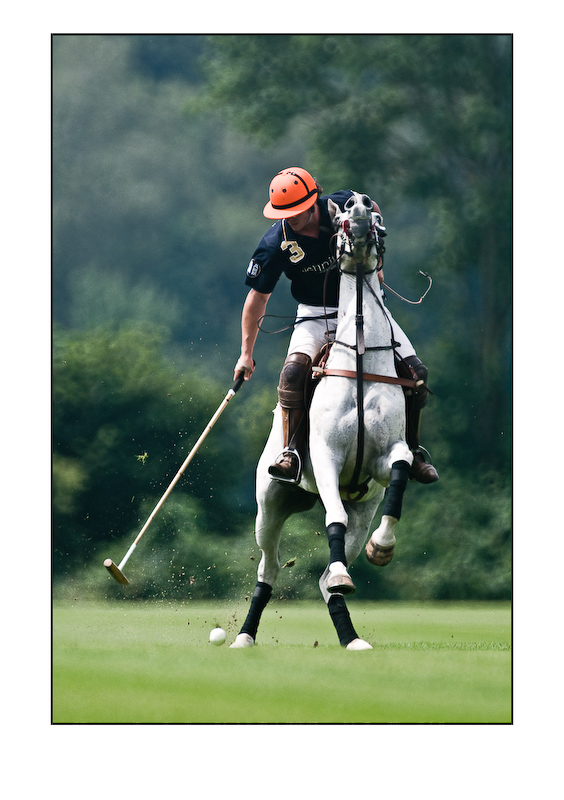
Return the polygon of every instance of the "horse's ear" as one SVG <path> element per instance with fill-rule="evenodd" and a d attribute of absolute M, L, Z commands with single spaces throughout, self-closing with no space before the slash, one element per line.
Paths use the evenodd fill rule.
<path fill-rule="evenodd" d="M 332 222 L 334 221 L 335 217 L 340 211 L 340 210 L 337 204 L 329 198 L 328 199 L 328 209 Z"/>

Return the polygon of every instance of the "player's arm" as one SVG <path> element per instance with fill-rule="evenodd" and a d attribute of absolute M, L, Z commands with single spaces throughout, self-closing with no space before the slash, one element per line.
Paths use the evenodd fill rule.
<path fill-rule="evenodd" d="M 258 326 L 260 318 L 264 315 L 268 301 L 271 295 L 262 293 L 254 289 L 250 289 L 244 304 L 242 313 L 241 324 L 242 339 L 240 356 L 235 367 L 234 380 L 240 372 L 244 371 L 246 381 L 250 378 L 254 370 L 253 351 L 259 329 Z"/>

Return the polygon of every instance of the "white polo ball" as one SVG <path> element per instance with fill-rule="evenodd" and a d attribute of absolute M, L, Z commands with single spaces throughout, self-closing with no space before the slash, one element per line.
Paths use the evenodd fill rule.
<path fill-rule="evenodd" d="M 221 645 L 225 642 L 226 638 L 226 634 L 225 630 L 220 627 L 215 627 L 217 628 L 212 629 L 209 636 L 209 641 L 213 644 L 217 646 Z"/>

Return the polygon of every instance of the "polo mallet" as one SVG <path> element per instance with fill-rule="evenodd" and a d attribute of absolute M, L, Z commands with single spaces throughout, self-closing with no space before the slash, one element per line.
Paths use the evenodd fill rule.
<path fill-rule="evenodd" d="M 221 404 L 211 419 L 198 440 L 188 455 L 168 487 L 123 558 L 118 566 L 109 558 L 104 561 L 104 565 L 115 580 L 120 583 L 126 585 L 130 583 L 122 570 L 148 527 L 190 462 L 220 416 L 230 400 L 243 384 L 244 380 L 244 372 L 242 372 L 235 382 L 233 386 L 228 392 Z"/>

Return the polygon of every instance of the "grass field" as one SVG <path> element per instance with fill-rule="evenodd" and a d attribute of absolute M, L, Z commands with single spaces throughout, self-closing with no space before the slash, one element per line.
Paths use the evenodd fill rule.
<path fill-rule="evenodd" d="M 340 647 L 324 603 L 272 602 L 264 612 L 256 647 L 246 650 L 229 650 L 248 607 L 242 603 L 198 603 L 143 602 L 54 604 L 53 613 L 53 723 L 511 723 L 511 615 L 509 603 L 390 603 L 382 604 L 355 602 L 353 597 L 348 604 L 358 634 L 373 644 L 373 651 L 349 652 Z M 208 642 L 209 630 L 218 623 L 228 631 L 227 645 L 215 647 Z"/>

